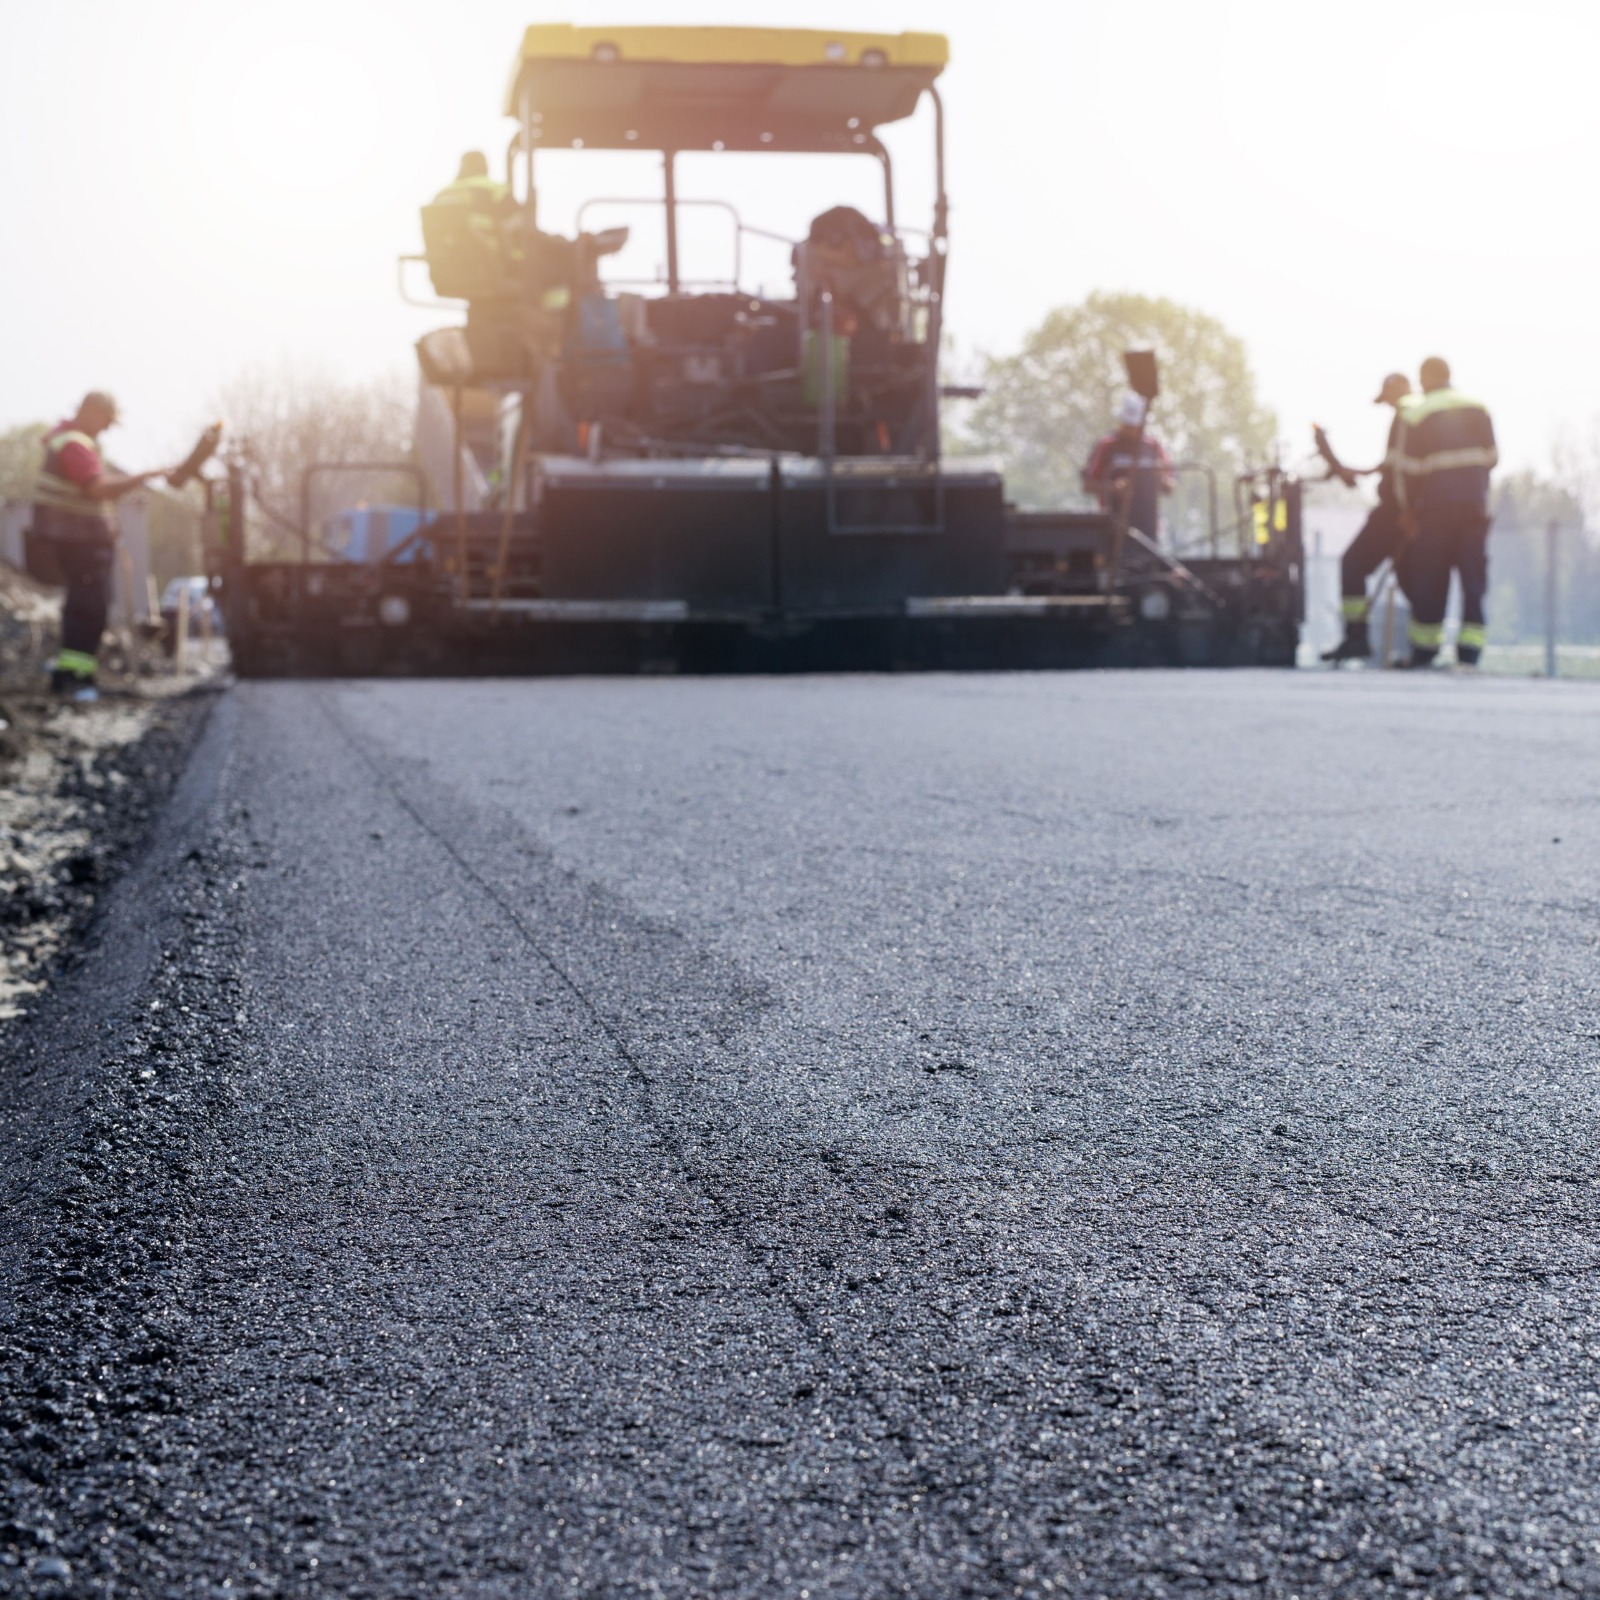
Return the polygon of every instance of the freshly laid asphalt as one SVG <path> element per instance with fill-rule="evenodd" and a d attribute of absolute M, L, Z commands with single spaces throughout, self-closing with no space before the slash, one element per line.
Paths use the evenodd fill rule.
<path fill-rule="evenodd" d="M 0 1592 L 97 1595 L 716 1596 L 1600 1595 L 1600 687 L 1439 677 L 1152 673 L 1120 675 L 242 684 L 221 701 L 144 861 L 120 884 L 87 958 L 0 1048 L 0 1484 Z"/>

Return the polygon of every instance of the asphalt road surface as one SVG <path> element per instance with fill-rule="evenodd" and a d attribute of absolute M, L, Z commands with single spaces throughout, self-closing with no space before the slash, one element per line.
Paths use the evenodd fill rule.
<path fill-rule="evenodd" d="M 146 861 L 121 884 L 94 949 L 0 1058 L 0 1201 L 5 1204 L 2 1590 L 33 1594 L 694 1597 L 1600 1594 L 1600 691 L 1585 686 L 1384 675 L 1120 675 L 242 685 L 220 702 Z"/>

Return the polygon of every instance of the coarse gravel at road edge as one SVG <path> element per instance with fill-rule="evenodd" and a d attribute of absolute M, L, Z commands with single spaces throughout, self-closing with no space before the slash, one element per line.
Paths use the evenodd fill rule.
<path fill-rule="evenodd" d="M 1595 940 L 1600 906 L 1600 696 L 1586 686 L 1156 673 L 1126 676 L 241 686 L 221 702 L 146 859 L 118 886 L 94 948 L 0 1049 L 8 1250 L 0 1270 L 0 1592 L 103 1595 L 1469 1595 L 1600 1594 L 1600 1228 Z"/>
<path fill-rule="evenodd" d="M 101 896 L 139 851 L 205 720 L 215 688 L 170 678 L 109 691 L 98 704 L 80 707 L 40 693 L 7 692 L 0 701 L 0 1025 L 23 1012 L 61 962 L 74 959 Z"/>

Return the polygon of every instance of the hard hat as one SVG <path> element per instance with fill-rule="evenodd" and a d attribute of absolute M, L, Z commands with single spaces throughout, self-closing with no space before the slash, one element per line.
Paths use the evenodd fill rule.
<path fill-rule="evenodd" d="M 1374 404 L 1390 403 L 1411 393 L 1411 383 L 1405 374 L 1398 372 L 1391 372 L 1385 376 Z"/>
<path fill-rule="evenodd" d="M 1145 421 L 1147 406 L 1143 398 L 1135 394 L 1129 393 L 1121 400 L 1116 414 L 1119 424 L 1130 427 L 1138 427 Z"/>

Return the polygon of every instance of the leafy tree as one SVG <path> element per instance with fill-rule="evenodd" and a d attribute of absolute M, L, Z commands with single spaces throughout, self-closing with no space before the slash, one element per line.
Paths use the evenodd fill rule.
<path fill-rule="evenodd" d="M 0 500 L 25 500 L 31 497 L 33 486 L 42 458 L 42 442 L 46 429 L 45 424 L 37 423 L 12 428 L 0 434 Z"/>
<path fill-rule="evenodd" d="M 1081 503 L 1080 473 L 1096 440 L 1112 426 L 1115 406 L 1127 389 L 1121 354 L 1128 349 L 1153 348 L 1160 362 L 1162 393 L 1152 408 L 1151 427 L 1176 461 L 1196 461 L 1217 471 L 1225 524 L 1232 474 L 1270 458 L 1277 426 L 1275 415 L 1260 403 L 1244 343 L 1213 317 L 1162 298 L 1097 291 L 1079 305 L 1055 309 L 1027 337 L 1016 355 L 989 358 L 984 375 L 986 396 L 977 403 L 957 443 L 1004 459 L 1009 490 L 1020 504 L 1042 508 Z M 1184 530 L 1205 528 L 1206 489 L 1199 475 L 1184 474 L 1167 511 L 1169 520 Z"/>

